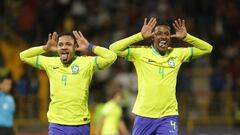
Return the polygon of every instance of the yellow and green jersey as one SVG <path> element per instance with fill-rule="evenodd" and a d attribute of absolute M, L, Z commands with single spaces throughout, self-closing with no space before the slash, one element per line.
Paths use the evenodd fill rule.
<path fill-rule="evenodd" d="M 190 61 L 192 58 L 196 58 L 206 54 L 210 53 L 212 49 L 211 45 L 199 39 L 188 34 L 184 40 L 185 41 L 193 45 L 193 47 L 181 48 L 173 48 L 169 49 L 167 53 L 162 57 L 157 50 L 153 46 L 141 47 L 129 47 L 130 45 L 139 41 L 143 40 L 141 33 L 139 33 L 129 37 L 121 40 L 114 43 L 109 48 L 118 54 L 118 55 L 123 57 L 127 60 L 133 62 L 137 73 L 138 79 L 138 93 L 136 101 L 133 110 L 134 113 L 141 116 L 152 118 L 159 118 L 165 116 L 174 115 L 178 115 L 178 106 L 175 93 L 177 77 L 178 72 L 180 67 L 182 63 Z"/>
<path fill-rule="evenodd" d="M 93 73 L 98 69 L 102 69 L 107 67 L 111 65 L 116 59 L 116 54 L 109 50 L 98 46 L 94 48 L 93 52 L 99 56 L 75 56 L 75 58 L 70 65 L 65 65 L 61 62 L 60 57 L 48 57 L 40 55 L 40 54 L 44 53 L 42 46 L 31 48 L 20 53 L 21 60 L 37 68 L 45 70 L 49 79 L 50 85 L 50 96 L 51 100 L 48 111 L 47 115 L 49 123 L 54 123 L 66 125 L 80 125 L 85 124 L 90 122 L 90 116 L 88 108 L 88 104 L 89 86 L 92 79 Z"/>
<path fill-rule="evenodd" d="M 121 106 L 114 101 L 112 100 L 108 101 L 104 106 L 102 112 L 102 116 L 103 114 L 104 119 L 102 127 L 102 132 L 101 130 L 102 135 L 118 135 L 119 133 L 119 124 L 121 120 L 122 115 L 122 111 Z"/>

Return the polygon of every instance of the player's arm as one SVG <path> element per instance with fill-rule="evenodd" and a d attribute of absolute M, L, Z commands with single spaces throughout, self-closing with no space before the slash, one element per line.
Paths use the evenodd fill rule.
<path fill-rule="evenodd" d="M 95 61 L 95 63 L 98 69 L 103 69 L 107 67 L 108 67 L 114 63 L 117 58 L 116 52 L 115 54 L 113 51 L 112 51 L 103 47 L 98 46 L 94 46 L 92 51 L 97 55 L 97 56 L 94 61 Z"/>
<path fill-rule="evenodd" d="M 94 52 L 97 56 L 94 61 L 95 61 L 95 65 L 96 65 L 98 69 L 103 69 L 109 66 L 117 59 L 117 55 L 113 52 L 112 51 L 105 48 L 104 47 L 96 46 L 88 42 L 86 38 L 84 37 L 80 31 L 73 31 L 73 33 L 76 38 L 76 39 L 78 46 L 76 50 L 79 51 L 84 51 L 88 50 Z"/>
<path fill-rule="evenodd" d="M 192 58 L 194 59 L 200 57 L 204 55 L 210 54 L 212 50 L 213 47 L 208 43 L 204 41 L 189 34 L 187 34 L 187 35 L 183 40 L 188 43 L 192 45 L 193 45 Z"/>
<path fill-rule="evenodd" d="M 181 39 L 186 42 L 192 45 L 193 45 L 192 54 L 192 58 L 194 59 L 207 54 L 211 53 L 213 47 L 208 43 L 187 33 L 187 31 L 185 25 L 185 21 L 180 19 L 174 21 L 173 26 L 175 28 L 176 32 L 173 36 L 172 34 L 171 37 L 175 37 Z"/>
<path fill-rule="evenodd" d="M 20 58 L 22 61 L 35 67 L 37 67 L 37 60 L 40 54 L 44 53 L 45 52 L 43 48 L 43 46 L 38 46 L 40 47 L 33 47 L 24 51 L 23 50 L 20 54 Z"/>
<path fill-rule="evenodd" d="M 95 135 L 101 135 L 102 127 L 103 127 L 104 117 L 105 119 L 104 115 L 101 115 L 99 121 L 98 120 L 97 125 Z"/>
<path fill-rule="evenodd" d="M 130 135 L 130 134 L 123 120 L 121 120 L 119 124 L 119 129 L 121 134 L 126 135 Z"/>
<path fill-rule="evenodd" d="M 53 34 L 49 34 L 48 40 L 46 45 L 35 47 L 33 47 L 24 51 L 23 50 L 20 54 L 20 58 L 22 61 L 35 67 L 38 67 L 39 61 L 39 59 L 40 55 L 46 52 L 51 51 L 56 51 L 57 47 L 56 45 L 57 43 L 57 34 L 55 31 Z"/>
<path fill-rule="evenodd" d="M 153 36 L 154 33 L 152 31 L 156 24 L 156 18 L 151 18 L 148 23 L 147 20 L 147 18 L 145 18 L 143 28 L 142 26 L 141 32 L 138 33 L 129 37 L 125 38 L 111 44 L 109 48 L 116 53 L 118 54 L 116 55 L 123 57 L 127 57 L 129 54 L 129 49 L 128 51 L 129 46 L 137 42 L 141 41 L 150 37 Z"/>

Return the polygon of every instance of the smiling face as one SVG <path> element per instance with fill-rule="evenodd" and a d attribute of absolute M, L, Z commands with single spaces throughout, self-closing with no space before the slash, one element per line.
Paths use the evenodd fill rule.
<path fill-rule="evenodd" d="M 159 52 L 161 52 L 165 53 L 167 50 L 170 43 L 170 35 L 171 37 L 170 27 L 166 25 L 158 25 L 160 26 L 156 26 L 154 30 L 154 45 L 156 49 L 158 49 Z"/>
<path fill-rule="evenodd" d="M 60 36 L 58 39 L 58 53 L 63 64 L 69 64 L 73 59 L 75 55 L 75 50 L 76 46 L 74 38 L 70 35 L 62 35 L 64 36 Z"/>

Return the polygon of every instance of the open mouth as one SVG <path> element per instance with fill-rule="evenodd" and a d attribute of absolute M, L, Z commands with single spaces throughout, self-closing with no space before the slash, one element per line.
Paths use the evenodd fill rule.
<path fill-rule="evenodd" d="M 168 42 L 163 40 L 159 42 L 159 46 L 163 48 L 164 47 L 165 47 L 167 43 Z"/>
<path fill-rule="evenodd" d="M 61 55 L 61 57 L 63 61 L 67 61 L 69 53 L 67 52 L 62 52 Z"/>

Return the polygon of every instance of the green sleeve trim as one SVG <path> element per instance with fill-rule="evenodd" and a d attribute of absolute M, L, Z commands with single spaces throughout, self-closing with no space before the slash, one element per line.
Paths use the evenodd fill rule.
<path fill-rule="evenodd" d="M 190 47 L 190 60 L 192 60 L 193 54 L 193 49 L 194 48 Z"/>
<path fill-rule="evenodd" d="M 39 55 L 37 55 L 36 62 L 36 67 L 39 68 Z"/>
<path fill-rule="evenodd" d="M 126 60 L 128 61 L 130 56 L 131 50 L 130 52 L 130 48 L 128 48 L 128 53 L 125 59 Z"/>
<path fill-rule="evenodd" d="M 100 70 L 101 69 L 98 63 L 97 62 L 97 57 L 95 57 L 94 62 L 98 70 Z"/>

